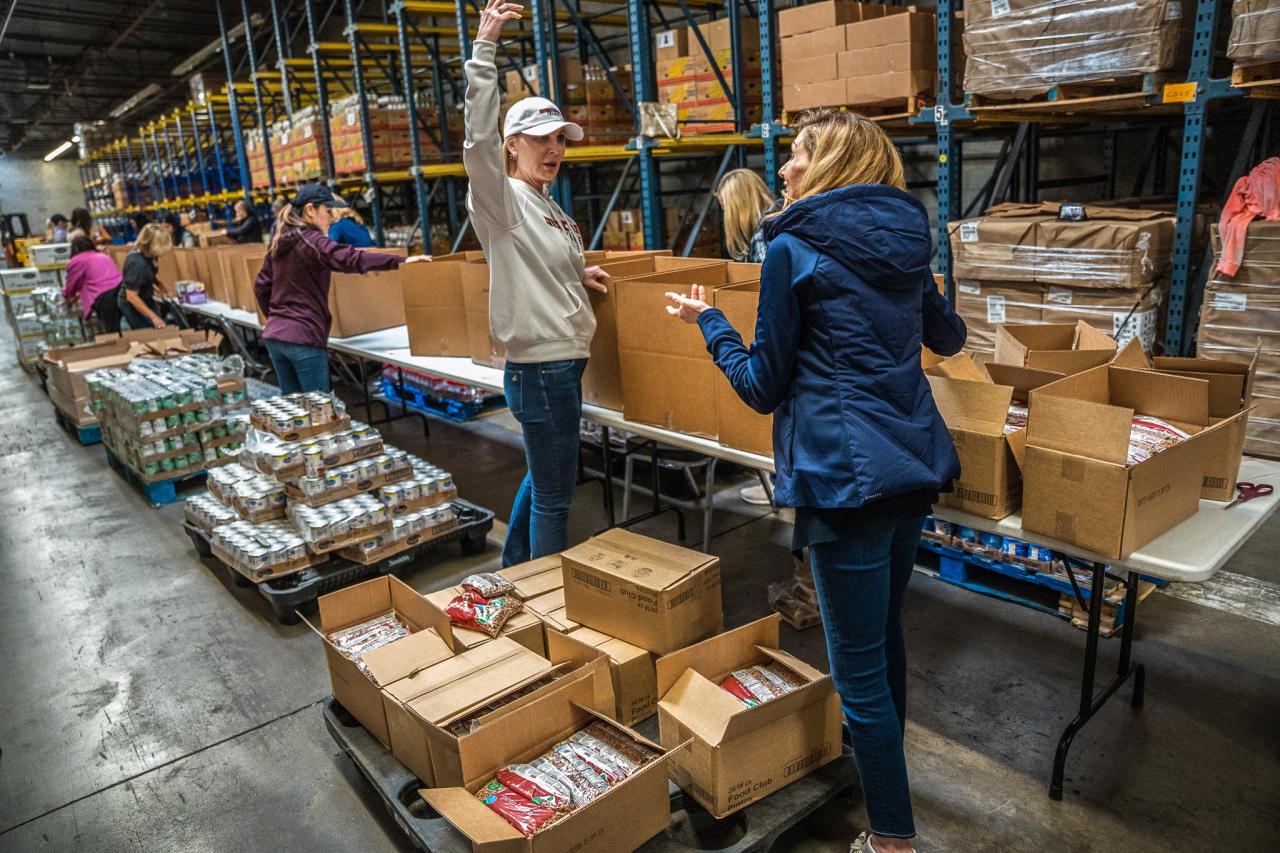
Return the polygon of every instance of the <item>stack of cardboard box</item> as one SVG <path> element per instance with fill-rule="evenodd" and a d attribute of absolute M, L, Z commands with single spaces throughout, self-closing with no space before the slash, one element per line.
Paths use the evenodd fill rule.
<path fill-rule="evenodd" d="M 364 125 L 358 97 L 352 96 L 331 105 L 330 130 L 336 172 L 340 174 L 361 173 L 375 169 L 402 168 L 412 164 L 412 143 L 407 106 L 402 97 L 380 96 L 368 107 L 369 129 L 373 147 L 373 163 L 367 161 L 362 132 Z M 446 133 L 453 154 L 460 154 L 462 146 L 462 116 L 455 110 L 443 111 L 419 104 L 418 115 L 420 125 L 417 130 L 423 163 L 443 162 L 444 157 L 442 143 Z"/>
<path fill-rule="evenodd" d="M 1256 362 L 1257 377 L 1252 389 L 1255 408 L 1250 414 L 1246 449 L 1250 454 L 1280 458 L 1280 223 L 1258 220 L 1249 224 L 1243 248 L 1242 263 L 1235 275 L 1229 276 L 1217 269 L 1221 253 L 1221 237 L 1215 225 L 1211 232 L 1215 251 L 1214 266 L 1203 297 L 1196 353 L 1211 359 L 1245 365 Z"/>
<path fill-rule="evenodd" d="M 736 118 L 734 104 L 739 102 L 743 108 L 742 127 L 748 128 L 761 120 L 761 73 L 758 24 L 750 18 L 740 18 L 738 22 L 738 46 L 733 44 L 728 19 L 702 24 L 700 30 L 710 52 L 709 57 L 689 27 L 664 31 L 655 35 L 659 101 L 677 105 L 678 121 L 683 134 L 698 134 L 734 131 Z M 724 87 L 733 88 L 733 63 L 735 55 L 740 68 L 742 92 L 731 98 Z"/>
<path fill-rule="evenodd" d="M 273 124 L 265 137 L 261 129 L 253 128 L 245 132 L 245 150 L 251 178 L 251 186 L 256 189 L 269 187 L 269 183 L 266 165 L 267 150 L 269 146 L 274 164 L 277 153 L 276 148 L 279 143 L 283 129 Z"/>
<path fill-rule="evenodd" d="M 1228 42 L 1227 56 L 1234 61 L 1238 70 L 1264 63 L 1273 63 L 1280 60 L 1280 5 L 1271 0 L 1232 0 L 1231 30 Z"/>
<path fill-rule="evenodd" d="M 823 106 L 883 107 L 892 103 L 905 112 L 909 98 L 932 95 L 935 87 L 936 61 L 935 37 L 936 21 L 934 14 L 898 6 L 830 0 L 779 11 L 778 27 L 781 38 L 781 80 L 783 108 L 790 113 Z"/>
<path fill-rule="evenodd" d="M 1000 324 L 1071 323 L 1081 319 L 1123 344 L 1136 337 L 1147 351 L 1153 350 L 1166 303 L 1175 219 L 1162 211 L 1080 206 L 1078 218 L 1062 214 L 1069 206 L 1047 203 L 997 205 L 980 217 L 950 223 L 949 228 L 958 310 L 969 328 L 967 350 L 987 360 L 994 354 L 996 329 Z"/>
<path fill-rule="evenodd" d="M 644 237 L 642 211 L 637 208 L 615 210 L 610 213 L 602 238 L 602 248 L 606 250 L 644 250 Z"/>
<path fill-rule="evenodd" d="M 606 70 L 596 65 L 584 64 L 578 59 L 560 58 L 559 73 L 560 96 L 557 103 L 567 119 L 581 126 L 584 132 L 583 145 L 624 145 L 635 133 L 635 121 L 627 103 L 632 99 L 632 75 L 630 65 L 619 66 Z M 503 113 L 521 99 L 542 94 L 537 65 L 533 64 L 518 70 L 512 69 L 505 72 L 502 107 Z"/>
<path fill-rule="evenodd" d="M 1180 0 L 1138 0 L 1123 4 L 1110 0 L 995 0 L 966 6 L 964 40 L 966 56 L 965 92 L 993 98 L 1023 98 L 1041 94 L 1058 85 L 1104 82 L 1138 78 L 1147 73 L 1185 68 L 1189 57 L 1191 25 L 1196 16 L 1184 11 Z"/>

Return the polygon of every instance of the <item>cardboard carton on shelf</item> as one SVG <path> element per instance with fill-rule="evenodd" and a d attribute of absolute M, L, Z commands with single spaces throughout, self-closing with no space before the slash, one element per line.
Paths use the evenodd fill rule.
<path fill-rule="evenodd" d="M 664 655 L 721 630 L 723 625 L 719 558 L 614 527 L 562 553 L 568 618 L 605 632 L 650 651 Z"/>
<path fill-rule="evenodd" d="M 482 252 L 474 251 L 439 257 L 429 264 L 406 265 L 401 272 L 405 314 L 411 353 L 418 356 L 438 356 L 469 357 L 471 351 L 463 285 L 466 276 L 482 276 L 487 280 L 487 269 Z"/>
<path fill-rule="evenodd" d="M 722 374 L 716 386 L 717 429 L 719 443 L 724 446 L 768 456 L 773 456 L 773 441 L 772 437 L 773 415 L 761 415 L 745 404 Z M 754 340 L 760 289 L 759 281 L 745 284 L 731 285 L 716 289 L 712 296 L 714 306 L 722 311 L 729 322 L 742 336 L 744 344 L 749 347 Z"/>
<path fill-rule="evenodd" d="M 1023 468 L 1024 490 L 1022 525 L 1027 534 L 1040 533 L 1105 556 L 1122 558 L 1197 512 L 1214 433 L 1231 429 L 1244 412 L 1210 425 L 1208 381 L 1105 363 L 1045 385 L 1032 392 Z M 1135 414 L 1161 419 L 1191 436 L 1135 464 L 1127 464 L 1131 427 Z"/>
<path fill-rule="evenodd" d="M 1115 340 L 1082 320 L 1073 325 L 1000 325 L 996 330 L 994 362 L 1061 373 L 1067 375 L 1108 363 L 1114 357 L 1117 349 Z"/>
<path fill-rule="evenodd" d="M 437 618 L 423 597 L 394 576 L 382 576 L 320 597 L 318 601 L 320 627 L 318 632 L 324 640 L 334 698 L 341 704 L 384 746 L 391 748 L 390 733 L 381 690 L 414 673 L 453 656 L 455 652 L 448 642 L 431 628 Z M 412 633 L 364 654 L 361 659 L 363 670 L 341 652 L 329 638 L 332 633 L 370 620 L 388 612 L 393 612 Z"/>
<path fill-rule="evenodd" d="M 891 8 L 881 4 L 853 2 L 853 0 L 827 0 L 779 10 L 777 14 L 777 26 L 779 35 L 784 37 L 841 27 L 846 24 L 882 16 Z"/>
<path fill-rule="evenodd" d="M 689 747 L 674 754 L 669 766 L 672 780 L 716 818 L 725 818 L 840 757 L 843 711 L 831 678 L 780 649 L 780 616 L 774 614 L 658 659 L 657 666 L 661 743 L 671 749 L 691 739 Z M 734 670 L 770 663 L 788 669 L 803 685 L 782 696 L 750 708 L 719 685 Z"/>
<path fill-rule="evenodd" d="M 664 62 L 686 56 L 689 52 L 689 31 L 686 26 L 655 32 L 655 61 Z"/>
<path fill-rule="evenodd" d="M 557 853 L 570 850 L 634 850 L 665 829 L 671 820 L 667 777 L 670 752 L 633 731 L 591 710 L 582 700 L 591 685 L 581 682 L 522 706 L 504 717 L 501 726 L 491 726 L 485 746 L 485 760 L 476 763 L 480 778 L 464 786 L 424 789 L 419 791 L 428 804 L 469 840 L 474 853 Z M 476 793 L 503 767 L 536 759 L 557 743 L 596 721 L 615 729 L 618 734 L 651 749 L 657 757 L 595 799 L 527 837 L 483 803 Z"/>
<path fill-rule="evenodd" d="M 992 363 L 981 368 L 968 353 L 940 361 L 926 370 L 934 400 L 951 434 L 960 462 L 960 476 L 953 484 L 953 491 L 941 493 L 941 504 L 986 518 L 1000 519 L 1019 509 L 1022 497 L 1021 467 L 1026 437 L 1025 425 L 1011 431 L 1005 428 L 1011 404 L 1028 405 L 1031 390 L 1062 378 L 1063 374 L 1015 366 Z"/>
<path fill-rule="evenodd" d="M 968 330 L 965 351 L 972 353 L 981 360 L 988 361 L 994 358 L 996 331 L 1003 324 L 1022 326 L 1041 324 L 1044 318 L 1043 304 L 1045 287 L 1032 283 L 996 281 L 992 282 L 957 278 L 955 282 L 956 311 L 965 322 Z"/>

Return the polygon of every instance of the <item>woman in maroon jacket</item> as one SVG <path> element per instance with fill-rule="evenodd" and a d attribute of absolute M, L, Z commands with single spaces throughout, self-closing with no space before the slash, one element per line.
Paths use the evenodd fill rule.
<path fill-rule="evenodd" d="M 327 345 L 331 323 L 328 302 L 331 272 L 360 273 L 398 268 L 401 264 L 432 260 L 428 254 L 405 259 L 394 255 L 358 250 L 332 241 L 326 236 L 333 217 L 331 208 L 348 206 L 325 186 L 313 184 L 302 186 L 292 201 L 282 209 L 270 246 L 254 285 L 256 300 L 267 319 L 263 335 L 282 393 L 330 390 Z"/>

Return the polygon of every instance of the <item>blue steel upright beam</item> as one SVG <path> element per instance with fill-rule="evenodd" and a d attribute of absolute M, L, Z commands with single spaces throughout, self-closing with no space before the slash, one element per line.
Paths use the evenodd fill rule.
<path fill-rule="evenodd" d="M 630 50 L 633 80 L 633 91 L 637 103 L 658 101 L 651 30 L 646 0 L 626 0 L 630 34 Z M 637 124 L 635 142 L 639 169 L 642 216 L 646 249 L 666 247 L 659 170 L 652 153 L 653 140 L 640 134 L 640 128 Z"/>
<path fill-rule="evenodd" d="M 196 157 L 200 175 L 201 193 L 207 196 L 211 193 L 207 163 L 204 153 L 203 138 L 199 125 L 199 113 L 193 103 L 189 110 L 189 114 Z M 214 219 L 214 205 L 210 200 L 206 205 L 206 214 L 210 219 Z"/>
<path fill-rule="evenodd" d="M 329 105 L 327 86 L 320 56 L 314 47 L 318 40 L 318 30 L 314 17 L 312 0 L 303 0 L 308 36 L 308 41 L 316 87 L 317 107 L 321 115 L 321 129 L 324 151 L 324 175 L 326 183 L 333 185 L 336 172 L 332 147 L 332 139 L 329 121 Z"/>
<path fill-rule="evenodd" d="M 180 111 L 175 110 L 173 116 L 177 131 L 178 144 L 181 151 L 185 174 L 185 181 L 188 197 L 195 195 L 194 186 L 192 180 L 192 168 L 186 141 L 186 135 L 184 130 Z"/>
<path fill-rule="evenodd" d="M 161 155 L 155 132 L 155 127 L 153 123 L 148 129 L 152 148 L 152 159 L 156 180 L 160 191 L 159 200 L 167 202 L 169 195 L 168 189 L 165 185 L 165 162 Z M 153 204 L 158 199 L 153 197 Z M 155 187 L 153 185 L 153 196 Z"/>
<path fill-rule="evenodd" d="M 760 36 L 761 66 L 762 122 L 760 129 L 763 151 L 765 179 L 771 191 L 775 197 L 780 195 L 779 159 L 778 136 L 781 128 L 777 120 L 778 115 L 774 57 L 775 49 L 774 30 L 776 21 L 774 3 L 761 0 L 757 3 Z"/>
<path fill-rule="evenodd" d="M 948 222 L 958 217 L 961 188 L 961 174 L 957 143 L 953 135 L 952 121 L 970 117 L 964 106 L 952 104 L 952 85 L 953 77 L 951 45 L 953 16 L 959 0 L 937 0 L 936 22 L 938 80 L 938 98 L 934 112 L 937 158 L 936 166 L 937 222 L 935 255 L 937 271 L 944 276 L 946 297 L 954 301 L 954 284 L 951 272 L 952 261 L 949 244 Z"/>
<path fill-rule="evenodd" d="M 365 179 L 367 184 L 372 191 L 371 214 L 373 222 L 375 243 L 380 247 L 385 244 L 382 210 L 382 189 L 375 176 L 374 149 L 370 125 L 371 121 L 360 53 L 355 31 L 356 17 L 353 0 L 342 0 L 346 22 L 346 29 L 350 37 L 353 80 L 361 116 L 361 134 L 365 157 L 366 174 Z"/>
<path fill-rule="evenodd" d="M 1196 208 L 1200 185 L 1206 114 L 1209 101 L 1222 97 L 1242 94 L 1225 80 L 1211 78 L 1211 64 L 1218 5 L 1214 0 L 1198 0 L 1188 81 L 1195 84 L 1194 98 L 1184 104 L 1184 117 L 1176 212 L 1177 216 L 1171 273 L 1170 295 L 1163 341 L 1164 352 L 1168 355 L 1181 355 L 1189 350 L 1190 337 L 1188 333 L 1196 324 L 1186 316 L 1187 307 L 1194 303 L 1191 288 L 1203 283 L 1192 281 L 1193 270 L 1191 255 Z"/>
<path fill-rule="evenodd" d="M 258 129 L 262 132 L 263 148 L 269 194 L 274 194 L 276 184 L 270 137 L 262 95 L 256 72 L 257 64 L 254 48 L 254 40 L 251 17 L 247 0 L 241 0 L 241 5 L 250 80 L 254 92 L 255 112 Z M 229 74 L 228 79 L 229 90 L 234 87 Z"/>
<path fill-rule="evenodd" d="M 532 10 L 532 26 L 534 37 L 536 71 L 541 95 L 560 105 L 562 92 L 558 46 L 555 28 L 554 9 L 547 9 L 552 0 L 529 0 Z M 569 218 L 573 216 L 568 177 L 562 168 L 552 188 L 552 197 Z"/>
<path fill-rule="evenodd" d="M 277 67 L 279 71 L 282 85 L 283 101 L 286 113 L 291 116 L 294 112 L 289 78 L 290 70 L 286 61 L 289 57 L 287 34 L 281 20 L 279 5 L 279 0 L 270 0 L 270 6 L 274 39 L 277 55 Z M 304 5 L 310 4 L 304 0 Z"/>
<path fill-rule="evenodd" d="M 233 82 L 235 73 L 230 54 L 230 47 L 221 0 L 215 0 L 218 24 L 227 80 L 227 87 L 232 134 L 236 150 L 238 169 L 240 176 L 242 192 L 246 203 L 252 205 L 252 187 L 247 160 L 245 153 L 243 133 L 240 121 L 236 92 Z"/>
<path fill-rule="evenodd" d="M 181 198 L 182 194 L 179 183 L 178 164 L 173 152 L 167 121 L 161 119 L 161 132 L 164 142 L 164 160 L 167 164 L 172 182 L 174 200 Z"/>
<path fill-rule="evenodd" d="M 422 156 L 419 120 L 406 14 L 398 4 L 394 9 L 403 81 L 403 90 L 408 118 L 412 161 L 411 174 L 413 178 L 420 226 L 422 232 L 425 253 L 430 254 L 431 249 L 430 242 L 429 210 L 426 183 L 421 173 Z M 447 121 L 443 101 L 437 101 L 437 108 L 441 121 L 442 137 L 447 137 Z M 432 73 L 438 76 L 440 63 L 438 57 Z M 437 93 L 441 90 L 437 80 Z"/>

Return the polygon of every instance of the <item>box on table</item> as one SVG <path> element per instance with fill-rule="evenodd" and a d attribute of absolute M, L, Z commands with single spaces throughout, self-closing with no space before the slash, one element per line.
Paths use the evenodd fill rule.
<path fill-rule="evenodd" d="M 676 753 L 669 764 L 671 779 L 716 818 L 725 818 L 840 757 L 843 711 L 831 678 L 780 649 L 780 615 L 774 614 L 663 657 L 657 663 L 660 740 L 669 749 L 691 740 L 689 747 Z M 767 663 L 779 664 L 806 682 L 789 693 L 750 708 L 719 685 L 734 670 Z"/>
<path fill-rule="evenodd" d="M 344 338 L 399 326 L 405 324 L 405 306 L 402 282 L 402 270 L 428 264 L 417 264 L 395 269 L 359 274 L 332 273 L 331 277 L 328 304 L 332 320 L 330 333 L 333 337 Z M 371 250 L 384 254 L 408 255 L 403 247 Z"/>
<path fill-rule="evenodd" d="M 1116 352 L 1115 340 L 1081 320 L 1074 325 L 1043 324 L 1037 325 L 1001 325 L 997 327 L 994 362 L 1043 370 L 1069 375 L 1110 362 Z"/>
<path fill-rule="evenodd" d="M 401 272 L 406 322 L 411 354 L 418 356 L 437 356 L 468 357 L 471 353 L 463 282 L 465 277 L 482 275 L 487 279 L 488 272 L 482 252 L 474 251 L 439 257 L 429 264 L 406 265 Z"/>
<path fill-rule="evenodd" d="M 724 446 L 768 456 L 773 456 L 772 426 L 774 416 L 757 413 L 743 402 L 726 378 L 722 374 L 716 388 L 716 400 L 719 443 Z M 713 305 L 723 312 L 727 320 L 741 334 L 744 345 L 749 347 L 754 340 L 760 289 L 759 282 L 719 287 L 712 293 Z"/>
<path fill-rule="evenodd" d="M 56 264 L 65 264 L 71 258 L 71 249 L 69 241 L 58 243 L 44 243 L 31 245 L 28 249 L 28 256 L 31 264 L 38 267 Z"/>
<path fill-rule="evenodd" d="M 926 370 L 934 400 L 950 432 L 960 463 L 960 477 L 953 482 L 953 491 L 941 493 L 941 504 L 986 518 L 1000 519 L 1019 509 L 1022 497 L 1021 467 L 1026 436 L 1025 425 L 1009 432 L 1005 427 L 1011 404 L 1027 405 L 1031 390 L 1061 378 L 1064 374 L 994 363 L 980 369 L 969 354 L 962 354 L 943 361 Z"/>
<path fill-rule="evenodd" d="M 567 617 L 658 654 L 669 653 L 722 630 L 723 622 L 719 558 L 614 527 L 562 553 Z"/>
<path fill-rule="evenodd" d="M 1023 468 L 1024 490 L 1022 525 L 1026 533 L 1040 533 L 1109 557 L 1122 558 L 1196 513 L 1213 433 L 1229 429 L 1243 413 L 1210 425 L 1208 381 L 1106 364 L 1046 384 L 1032 392 Z M 1189 433 L 1190 437 L 1135 464 L 1127 464 L 1131 425 L 1135 414 L 1158 418 Z"/>
<path fill-rule="evenodd" d="M 424 598 L 397 578 L 386 575 L 321 596 L 318 601 L 320 627 L 318 631 L 324 640 L 334 698 L 341 704 L 384 746 L 391 748 L 390 733 L 381 690 L 416 672 L 452 657 L 455 651 L 443 637 L 431 628 L 437 618 Z M 410 634 L 366 653 L 361 657 L 365 670 L 341 653 L 329 638 L 330 634 L 375 618 L 393 611 L 410 630 Z"/>
<path fill-rule="evenodd" d="M 700 284 L 711 290 L 725 285 L 759 280 L 759 265 L 712 262 L 702 266 L 629 278 L 615 283 L 618 314 L 618 341 L 625 417 L 677 431 L 716 437 L 717 423 L 715 408 L 716 386 L 721 374 L 708 355 L 700 333 L 686 324 L 672 323 L 663 309 L 668 303 L 664 293 L 677 290 L 686 291 L 691 285 Z M 678 375 L 680 382 L 669 381 Z"/>
<path fill-rule="evenodd" d="M 594 711 L 574 697 L 582 697 L 589 686 L 581 682 L 522 706 L 501 719 L 501 736 L 492 736 L 486 762 L 476 765 L 481 777 L 464 787 L 421 789 L 420 794 L 441 816 L 468 838 L 475 853 L 560 853 L 564 851 L 612 851 L 635 850 L 668 826 L 671 817 L 667 777 L 670 752 Z M 559 742 L 597 720 L 629 738 L 654 750 L 658 757 L 586 805 L 557 820 L 528 838 L 483 803 L 476 794 L 502 767 L 535 759 Z"/>
<path fill-rule="evenodd" d="M 492 336 L 490 320 L 490 282 L 487 263 L 471 263 L 463 270 L 462 283 L 470 356 L 474 363 L 499 369 L 505 364 L 505 347 Z"/>
<path fill-rule="evenodd" d="M 230 267 L 233 275 L 231 298 L 231 305 L 236 308 L 247 311 L 263 314 L 262 307 L 258 305 L 257 295 L 254 291 L 254 283 L 266 257 L 267 247 L 263 246 L 246 247 L 236 255 Z"/>

